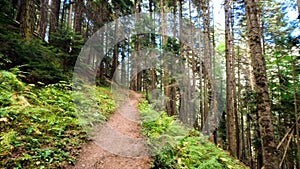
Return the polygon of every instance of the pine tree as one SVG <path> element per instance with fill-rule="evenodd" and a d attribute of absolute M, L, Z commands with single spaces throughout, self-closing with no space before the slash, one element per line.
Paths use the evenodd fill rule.
<path fill-rule="evenodd" d="M 48 6 L 49 0 L 41 0 L 41 2 L 40 17 L 38 30 L 39 36 L 42 38 L 40 39 L 45 39 L 47 25 L 48 23 L 48 11 L 49 13 L 48 8 L 49 10 Z"/>
<path fill-rule="evenodd" d="M 229 0 L 225 0 L 225 44 L 226 68 L 226 133 L 228 145 L 229 150 L 232 155 L 236 155 L 236 149 L 234 135 L 234 119 L 233 94 L 233 90 L 235 90 L 233 84 L 234 77 L 233 66 L 233 59 L 234 55 L 233 54 L 233 50 L 234 46 L 232 36 L 232 30 L 233 32 L 231 25 L 232 20 L 232 16 L 231 1 Z"/>
<path fill-rule="evenodd" d="M 257 4 L 255 0 L 250 0 L 245 2 L 246 13 L 247 21 L 247 26 L 249 42 L 250 52 L 251 58 L 255 80 L 255 85 L 257 104 L 257 108 L 259 117 L 258 118 L 258 122 L 260 130 L 263 155 L 263 164 L 265 169 L 279 169 L 277 151 L 276 149 L 274 132 L 270 101 L 269 96 L 267 80 L 266 73 L 266 67 L 263 58 L 262 54 L 261 37 L 257 7 Z"/>
<path fill-rule="evenodd" d="M 33 9 L 33 5 L 34 1 L 30 0 L 23 0 L 25 1 L 21 1 L 20 12 L 19 10 L 20 16 L 20 32 L 23 37 L 28 40 L 30 40 L 34 30 L 34 22 L 32 17 Z"/>
<path fill-rule="evenodd" d="M 82 25 L 84 20 L 83 16 L 84 8 L 84 1 L 82 0 L 75 0 L 75 10 L 74 25 L 74 31 L 79 34 L 83 33 L 82 32 Z"/>
<path fill-rule="evenodd" d="M 57 31 L 59 23 L 60 7 L 60 5 L 61 1 L 59 0 L 51 0 L 51 4 L 50 19 L 49 36 L 49 41 L 51 41 L 51 39 L 52 33 L 58 32 Z"/>

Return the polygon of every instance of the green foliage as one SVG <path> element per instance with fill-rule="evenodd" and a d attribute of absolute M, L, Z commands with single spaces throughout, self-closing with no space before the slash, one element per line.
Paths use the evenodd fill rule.
<path fill-rule="evenodd" d="M 13 3 L 11 3 L 11 0 L 1 0 L 0 3 L 0 13 L 4 14 L 11 18 L 13 18 L 14 14 L 15 16 L 16 10 L 16 6 L 13 5 Z"/>
<path fill-rule="evenodd" d="M 0 143 L 1 147 L 0 145 L 0 150 L 1 154 L 9 153 L 9 152 L 13 147 L 13 143 L 15 142 L 16 136 L 16 132 L 12 130 L 10 131 L 9 131 L 6 133 L 2 133 L 0 139 L 1 140 Z"/>
<path fill-rule="evenodd" d="M 170 117 L 164 112 L 159 113 L 153 110 L 149 104 L 145 101 L 143 101 L 138 106 L 141 114 L 143 130 L 142 131 L 145 136 L 147 136 L 149 145 L 154 159 L 152 168 L 170 169 L 168 168 L 189 169 L 193 168 L 218 169 L 232 169 L 234 168 L 238 169 L 247 168 L 240 164 L 239 165 L 239 161 L 230 157 L 228 153 L 224 152 L 222 149 L 218 148 L 213 144 L 207 141 L 207 137 L 201 135 L 198 131 L 194 130 L 189 131 L 184 128 L 180 123 L 175 120 L 175 117 Z"/>
<path fill-rule="evenodd" d="M 6 106 L 11 105 L 14 101 L 13 96 L 18 93 L 16 92 L 21 92 L 24 88 L 24 84 L 20 81 L 17 78 L 15 74 L 5 71 L 0 71 L 0 89 L 1 93 L 0 98 L 0 107 L 2 106 Z"/>
<path fill-rule="evenodd" d="M 26 78 L 21 79 L 29 83 L 43 82 L 45 84 L 56 83 L 63 80 L 69 80 L 71 76 L 72 70 L 80 50 L 84 43 L 84 40 L 81 35 L 78 35 L 69 29 L 67 28 L 62 28 L 56 33 L 51 34 L 51 42 L 47 43 L 38 38 L 34 38 L 30 41 L 27 41 L 20 36 L 18 26 L 13 20 L 3 14 L 0 13 L 0 46 L 1 44 L 0 53 L 0 69 L 5 70 L 22 65 L 23 65 L 20 70 L 27 73 Z"/>
<path fill-rule="evenodd" d="M 77 58 L 79 53 L 81 49 L 84 44 L 84 40 L 82 36 L 82 35 L 77 34 L 71 29 L 67 27 L 62 27 L 64 28 L 59 29 L 57 33 L 52 33 L 50 39 L 50 43 L 54 48 L 53 50 L 57 52 L 57 57 L 61 59 L 63 64 L 62 65 L 65 71 L 69 71 L 73 69 Z"/>
<path fill-rule="evenodd" d="M 76 110 L 80 120 L 80 123 L 87 129 L 104 121 L 115 108 L 115 103 L 111 97 L 110 92 L 108 88 L 103 88 L 87 86 L 84 86 L 84 89 L 83 89 L 78 92 L 74 92 L 73 94 L 74 100 L 75 105 L 76 103 Z"/>
<path fill-rule="evenodd" d="M 61 53 L 56 52 L 48 46 L 41 40 L 37 39 L 33 39 L 32 41 L 26 41 L 16 32 L 10 30 L 12 29 L 7 29 L 7 25 L 1 22 L 0 23 L 0 43 L 1 47 L 0 52 L 0 69 L 7 69 L 5 70 L 22 65 L 24 65 L 19 69 L 24 72 L 27 72 L 27 76 L 23 80 L 30 83 L 35 83 L 42 80 L 45 84 L 58 82 L 58 81 L 67 79 L 66 72 L 63 71 L 61 63 L 60 58 L 56 57 Z"/>
<path fill-rule="evenodd" d="M 134 5 L 132 1 L 128 0 L 112 0 L 112 4 L 114 9 L 116 10 L 116 9 L 120 10 L 121 13 L 125 15 L 131 14 L 132 11 L 131 11 Z"/>
<path fill-rule="evenodd" d="M 0 90 L 1 93 L 0 104 L 0 168 L 62 168 L 68 164 L 74 164 L 76 156 L 81 145 L 86 140 L 87 134 L 79 120 L 80 113 L 85 113 L 90 110 L 77 110 L 73 102 L 71 87 L 69 83 L 61 81 L 60 83 L 47 85 L 38 89 L 34 84 L 27 85 L 17 79 L 17 76 L 7 71 L 0 71 Z M 94 109 L 98 109 L 101 114 L 99 119 L 95 118 L 94 121 L 103 121 L 114 109 L 114 105 L 109 90 L 105 88 L 96 87 L 97 100 L 99 104 L 91 105 Z M 75 99 L 80 100 L 85 100 L 85 98 L 79 96 Z"/>

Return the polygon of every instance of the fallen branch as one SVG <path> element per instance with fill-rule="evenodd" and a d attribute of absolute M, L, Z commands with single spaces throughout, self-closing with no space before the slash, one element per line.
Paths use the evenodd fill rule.
<path fill-rule="evenodd" d="M 280 142 L 277 147 L 277 150 L 279 150 L 279 149 L 283 143 L 284 141 L 290 133 L 294 130 L 295 126 L 295 124 L 294 124 L 285 135 Z"/>
<path fill-rule="evenodd" d="M 284 152 L 282 159 L 279 165 L 279 168 L 281 168 L 284 160 L 289 146 L 291 139 L 293 136 L 293 132 L 291 132 L 291 134 L 290 135 L 286 146 Z M 295 130 L 291 130 L 293 131 Z"/>
<path fill-rule="evenodd" d="M 293 125 L 285 135 L 280 142 L 277 147 L 277 150 L 279 150 L 279 149 L 283 143 L 284 141 L 291 132 L 292 134 L 292 132 L 296 125 L 295 126 L 296 123 L 293 124 Z M 300 117 L 298 117 L 297 122 L 299 121 Z"/>

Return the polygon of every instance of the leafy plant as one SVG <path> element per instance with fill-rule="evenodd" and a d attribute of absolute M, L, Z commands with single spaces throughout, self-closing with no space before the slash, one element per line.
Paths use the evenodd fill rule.
<path fill-rule="evenodd" d="M 30 83 L 37 83 L 39 80 L 46 84 L 55 83 L 70 78 L 70 70 L 64 70 L 63 64 L 62 60 L 70 55 L 62 51 L 58 51 L 54 48 L 40 39 L 35 38 L 30 41 L 27 41 L 22 38 L 19 33 L 19 25 L 15 25 L 13 21 L 0 12 L 0 46 L 1 44 L 0 53 L 0 69 L 8 70 L 12 68 L 19 67 L 20 70 L 27 73 L 27 76 L 22 78 L 23 81 Z M 75 56 L 75 53 L 72 54 Z M 22 67 L 18 66 L 22 65 Z"/>
<path fill-rule="evenodd" d="M 0 168 L 61 168 L 66 165 L 74 163 L 79 147 L 86 141 L 87 135 L 86 131 L 80 120 L 80 115 L 84 114 L 89 117 L 89 110 L 93 110 L 93 114 L 98 113 L 98 115 L 92 117 L 91 122 L 102 123 L 114 110 L 114 103 L 108 88 L 94 87 L 89 87 L 89 89 L 95 89 L 95 104 L 86 105 L 88 109 L 77 109 L 72 99 L 79 100 L 84 104 L 86 100 L 84 92 L 80 92 L 73 98 L 72 93 L 72 84 L 64 81 L 54 84 L 50 84 L 39 88 L 32 84 L 27 85 L 19 80 L 15 74 L 5 71 L 0 71 L 0 93 L 1 91 L 0 104 Z"/>
<path fill-rule="evenodd" d="M 149 104 L 145 101 L 141 101 L 138 106 L 141 116 L 143 129 L 142 130 L 143 134 L 147 137 L 150 149 L 153 155 L 154 162 L 153 163 L 153 168 L 170 169 L 168 168 L 188 169 L 193 168 L 218 169 L 233 169 L 231 168 L 241 169 L 246 167 L 239 163 L 239 161 L 229 156 L 229 154 L 218 148 L 213 144 L 207 141 L 207 137 L 203 136 L 199 131 L 193 130 L 188 130 L 177 121 L 175 116 L 170 117 L 164 112 L 159 113 L 153 110 Z"/>

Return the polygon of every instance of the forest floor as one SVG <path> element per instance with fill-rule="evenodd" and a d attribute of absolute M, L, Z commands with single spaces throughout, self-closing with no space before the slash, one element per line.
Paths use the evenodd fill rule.
<path fill-rule="evenodd" d="M 80 154 L 76 162 L 75 166 L 68 166 L 67 169 L 150 169 L 151 158 L 149 156 L 149 151 L 146 146 L 145 139 L 140 132 L 141 128 L 139 124 L 138 125 L 139 117 L 138 111 L 137 109 L 138 99 L 143 96 L 134 92 L 130 92 L 130 101 L 122 105 L 110 118 L 105 124 L 101 126 L 97 132 L 93 132 L 91 140 L 83 146 Z"/>

